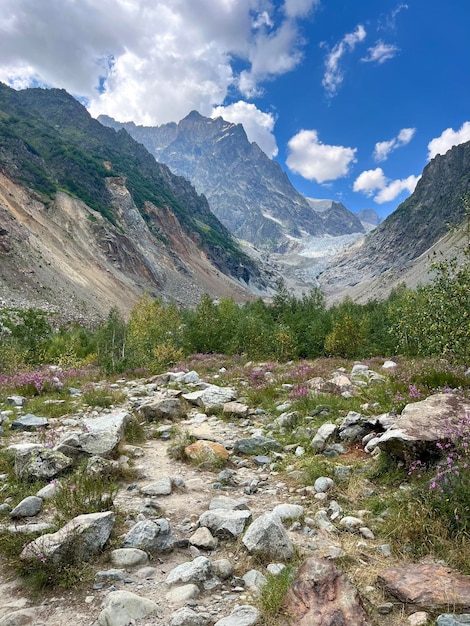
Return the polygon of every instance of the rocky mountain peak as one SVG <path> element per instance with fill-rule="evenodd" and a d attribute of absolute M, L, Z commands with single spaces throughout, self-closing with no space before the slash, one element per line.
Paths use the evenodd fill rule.
<path fill-rule="evenodd" d="M 311 208 L 304 196 L 297 192 L 278 163 L 268 158 L 255 142 L 250 143 L 242 125 L 228 122 L 221 117 L 214 119 L 204 117 L 195 110 L 177 124 L 147 127 L 119 123 L 103 117 L 98 118 L 104 124 L 126 129 L 136 140 L 144 144 L 157 160 L 166 164 L 177 174 L 190 180 L 198 191 L 207 197 L 211 210 L 234 235 L 261 248 L 282 249 L 286 242 L 306 236 L 321 236 L 329 232 L 327 221 Z M 352 232 L 349 223 L 341 234 Z M 358 222 L 358 232 L 362 232 L 362 228 Z"/>

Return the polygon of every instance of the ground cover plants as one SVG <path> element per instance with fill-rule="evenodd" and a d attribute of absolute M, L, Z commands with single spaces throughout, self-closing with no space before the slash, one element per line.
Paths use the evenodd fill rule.
<path fill-rule="evenodd" d="M 408 562 L 426 557 L 443 561 L 465 573 L 469 573 L 469 503 L 467 449 L 470 439 L 470 419 L 466 414 L 450 435 L 440 465 L 408 466 L 382 454 L 373 459 L 358 446 L 345 446 L 345 454 L 329 457 L 311 450 L 309 441 L 323 422 L 340 423 L 351 410 L 367 416 L 390 412 L 400 413 L 404 405 L 419 401 L 436 392 L 470 397 L 470 379 L 463 365 L 443 360 L 396 357 L 396 367 L 383 371 L 384 358 L 363 359 L 362 364 L 379 374 L 377 381 L 357 386 L 351 396 L 333 388 L 336 375 L 351 375 L 354 361 L 342 358 L 282 361 L 251 361 L 242 355 L 205 354 L 199 353 L 187 357 L 169 368 L 175 372 L 195 370 L 207 382 L 235 388 L 239 399 L 258 411 L 253 421 L 284 446 L 283 458 L 275 459 L 275 470 L 293 491 L 312 487 L 319 476 L 331 477 L 336 483 L 331 495 L 348 515 L 360 509 L 370 511 L 370 526 L 378 543 L 390 544 L 395 560 Z M 37 431 L 31 439 L 51 448 L 57 443 L 56 429 L 62 418 L 72 417 L 81 411 L 104 411 L 123 402 L 122 384 L 137 378 L 143 381 L 162 371 L 120 373 L 106 381 L 104 372 L 95 367 L 67 371 L 55 366 L 30 370 L 24 374 L 4 375 L 0 389 L 0 411 L 12 411 L 8 421 L 17 417 L 5 400 L 11 395 L 24 395 L 27 399 L 23 411 L 51 418 L 52 427 Z M 96 475 L 89 474 L 84 466 L 69 471 L 59 479 L 62 488 L 46 506 L 53 512 L 54 530 L 80 513 L 111 509 L 120 483 L 129 477 L 101 471 Z M 69 588 L 91 583 L 92 568 L 71 552 L 66 565 L 56 566 L 39 554 L 34 567 L 17 561 L 22 545 L 34 537 L 19 537 L 3 531 L 0 535 L 0 557 L 37 590 L 53 584 Z M 265 625 L 279 624 L 282 617 L 282 601 L 295 567 L 291 563 L 283 577 L 270 578 L 259 600 Z M 12 507 L 46 484 L 19 480 L 13 475 L 11 459 L 0 457 L 0 472 L 6 475 L 0 487 L 0 501 L 8 501 Z M 344 534 L 339 539 L 346 555 L 336 563 L 356 581 L 358 559 L 362 559 L 357 539 Z M 176 461 L 188 463 L 183 449 L 195 439 L 176 425 L 170 431 L 169 452 Z M 141 441 L 153 434 L 153 429 L 131 422 L 125 441 Z M 292 417 L 292 423 L 275 425 L 280 406 Z M 5 423 L 2 443 L 6 447 L 14 435 Z M 213 471 L 215 479 L 223 464 L 211 467 L 202 462 L 201 471 Z M 61 407 L 60 412 L 48 415 L 48 407 Z M 369 569 L 367 583 L 373 584 L 373 568 Z M 177 382 L 169 384 L 177 391 L 185 386 Z M 345 467 L 346 478 L 339 480 L 341 467 Z M 218 412 L 217 419 L 231 420 Z M 305 448 L 302 454 L 296 455 L 298 447 Z"/>

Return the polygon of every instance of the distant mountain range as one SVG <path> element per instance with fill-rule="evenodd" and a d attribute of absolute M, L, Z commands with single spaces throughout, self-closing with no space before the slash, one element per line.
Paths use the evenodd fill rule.
<path fill-rule="evenodd" d="M 155 127 L 136 126 L 133 122 L 122 123 L 101 115 L 98 121 L 117 130 L 125 129 L 132 137 L 144 145 L 159 162 L 164 163 L 175 173 L 190 180 L 198 192 L 206 196 L 212 211 L 235 236 L 258 247 L 274 250 L 285 249 L 286 242 L 310 236 L 339 235 L 365 231 L 359 219 L 340 203 L 329 201 L 309 201 L 292 186 L 285 172 L 254 143 L 249 142 L 242 125 L 228 122 L 221 118 L 213 119 L 205 117 L 194 111 L 177 124 L 173 123 Z"/>
<path fill-rule="evenodd" d="M 18 92 L 0 83 L 0 305 L 50 307 L 67 319 L 94 320 L 116 306 L 127 314 L 143 292 L 184 305 L 196 304 L 203 292 L 243 302 L 252 297 L 272 295 L 278 276 L 294 275 L 299 257 L 300 289 L 311 287 L 317 277 L 329 300 L 347 295 L 359 300 L 385 297 L 402 279 L 412 286 L 426 280 L 425 262 L 430 251 L 439 250 L 451 256 L 465 235 L 461 227 L 466 215 L 462 198 L 470 195 L 470 142 L 458 145 L 444 155 L 435 157 L 426 167 L 414 193 L 383 222 L 370 210 L 356 217 L 339 202 L 305 198 L 294 189 L 278 165 L 247 140 L 242 127 L 192 113 L 183 121 L 154 129 L 131 126 L 136 135 L 165 137 L 152 150 L 194 172 L 194 179 L 206 185 L 212 202 L 219 199 L 221 212 L 233 224 L 236 236 L 261 245 L 262 252 L 248 255 L 211 209 L 206 198 L 187 180 L 156 159 L 117 122 L 115 131 L 92 119 L 84 107 L 63 90 L 28 89 Z M 363 227 L 359 219 L 368 227 L 376 227 L 326 266 L 334 251 L 318 264 L 313 248 L 302 256 L 296 253 L 303 242 L 327 242 L 352 241 Z"/>

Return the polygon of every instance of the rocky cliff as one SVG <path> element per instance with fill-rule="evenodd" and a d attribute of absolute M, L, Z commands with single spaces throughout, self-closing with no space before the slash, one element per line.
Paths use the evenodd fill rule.
<path fill-rule="evenodd" d="M 229 123 L 221 118 L 213 119 L 207 118 L 194 111 L 177 124 L 173 123 L 155 127 L 136 126 L 133 122 L 120 123 L 106 116 L 100 116 L 100 122 L 116 129 L 125 129 L 138 141 L 145 145 L 158 161 L 166 164 L 177 174 L 188 178 L 199 192 L 206 196 L 212 211 L 233 234 L 261 248 L 281 249 L 287 236 L 301 239 L 302 235 L 349 234 L 350 222 L 355 218 L 345 207 L 342 216 L 346 218 L 344 224 L 337 213 L 329 219 L 312 208 L 303 195 L 297 192 L 278 163 L 268 158 L 256 143 L 250 143 L 241 124 Z M 359 232 L 363 232 L 362 226 L 358 224 Z"/>
<path fill-rule="evenodd" d="M 253 260 L 247 257 L 209 209 L 206 199 L 198 194 L 188 181 L 171 173 L 168 167 L 159 163 L 124 131 L 117 133 L 91 118 L 84 107 L 63 90 L 30 89 L 17 92 L 0 83 L 0 299 L 11 304 L 49 303 L 71 314 L 92 316 L 116 304 L 126 313 L 144 290 L 161 297 L 186 304 L 195 303 L 204 290 L 214 296 L 227 295 L 243 300 L 250 297 L 250 290 L 263 293 L 266 283 Z"/>
<path fill-rule="evenodd" d="M 464 198 L 470 195 L 470 141 L 454 147 L 445 154 L 436 156 L 425 168 L 413 194 L 376 228 L 341 257 L 334 259 L 330 268 L 321 275 L 320 283 L 326 290 L 343 294 L 352 288 L 356 291 L 360 287 L 363 300 L 378 293 L 385 295 L 394 285 L 412 275 L 411 286 L 430 279 L 426 274 L 426 261 L 431 251 L 441 251 L 447 256 L 453 256 L 463 241 L 463 234 L 460 228 L 465 218 Z"/>

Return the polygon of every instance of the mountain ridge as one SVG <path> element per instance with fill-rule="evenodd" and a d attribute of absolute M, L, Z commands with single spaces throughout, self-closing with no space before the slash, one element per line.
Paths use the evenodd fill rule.
<path fill-rule="evenodd" d="M 63 90 L 30 89 L 17 92 L 0 84 L 0 171 L 4 190 L 0 202 L 2 224 L 0 253 L 2 257 L 0 291 L 5 302 L 14 293 L 20 301 L 22 290 L 31 299 L 54 301 L 65 307 L 75 298 L 83 303 L 97 299 L 96 306 L 102 311 L 113 305 L 129 310 L 139 294 L 144 291 L 185 304 L 196 303 L 202 293 L 233 295 L 241 301 L 251 297 L 250 289 L 263 293 L 269 286 L 255 262 L 243 252 L 237 243 L 211 212 L 204 197 L 197 194 L 190 182 L 173 174 L 167 166 L 159 163 L 124 131 L 117 133 L 94 120 L 82 105 Z M 90 293 L 86 294 L 80 274 L 67 259 L 67 248 L 77 256 L 77 267 L 86 257 L 91 263 L 80 270 L 89 283 Z M 97 261 L 93 270 L 86 242 L 95 251 Z M 102 307 L 99 298 L 105 292 L 107 302 Z M 61 256 L 61 263 L 55 263 L 54 256 Z M 55 267 L 56 277 L 48 270 Z"/>
<path fill-rule="evenodd" d="M 242 125 L 228 122 L 219 117 L 214 119 L 205 117 L 193 110 L 182 121 L 154 127 L 138 126 L 132 122 L 122 123 L 106 116 L 99 116 L 99 121 L 116 129 L 125 129 L 138 141 L 142 142 L 158 161 L 165 163 L 177 174 L 188 178 L 199 192 L 207 197 L 212 211 L 235 236 L 262 248 L 283 250 L 288 241 L 306 236 L 318 236 L 332 234 L 327 227 L 339 229 L 342 225 L 335 219 L 328 223 L 291 184 L 287 175 L 276 161 L 268 158 L 255 142 L 249 143 Z M 344 206 L 344 211 L 349 213 L 348 222 L 354 221 L 358 232 L 364 232 L 362 225 Z M 349 225 L 334 234 L 345 234 L 349 232 Z"/>

